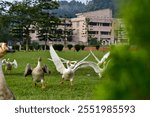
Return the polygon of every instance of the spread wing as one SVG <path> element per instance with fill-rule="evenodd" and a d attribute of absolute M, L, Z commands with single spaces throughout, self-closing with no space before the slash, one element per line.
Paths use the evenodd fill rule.
<path fill-rule="evenodd" d="M 17 62 L 14 58 L 14 61 L 9 63 L 12 63 L 10 64 L 14 66 L 14 68 L 17 68 L 18 66 Z"/>
<path fill-rule="evenodd" d="M 25 68 L 24 76 L 26 77 L 27 76 L 32 74 L 32 68 L 30 64 L 27 64 Z"/>
<path fill-rule="evenodd" d="M 83 61 L 78 63 L 77 63 L 73 70 L 74 71 L 78 70 L 80 68 L 84 68 L 89 67 L 93 68 L 93 69 L 96 73 L 100 73 L 101 71 L 101 70 L 98 65 L 94 62 L 88 61 Z"/>
<path fill-rule="evenodd" d="M 47 66 L 48 65 L 44 65 L 42 68 L 44 72 L 45 73 L 46 73 L 50 74 L 51 72 Z"/>
<path fill-rule="evenodd" d="M 63 63 L 67 63 L 69 61 L 71 62 L 72 69 L 73 68 L 73 66 L 74 68 L 77 63 L 85 61 L 90 55 L 90 52 L 88 55 L 78 62 L 79 61 L 71 61 L 66 59 L 62 58 L 61 59 Z"/>
<path fill-rule="evenodd" d="M 109 56 L 110 54 L 110 52 L 107 52 L 101 59 L 101 60 L 98 59 L 92 51 L 90 51 L 93 56 L 97 62 L 99 66 L 100 65 L 103 64 Z"/>
<path fill-rule="evenodd" d="M 50 48 L 50 54 L 53 62 L 55 66 L 57 71 L 62 74 L 63 74 L 63 72 L 65 69 L 65 67 L 61 61 L 61 60 L 55 51 L 51 43 Z"/>
<path fill-rule="evenodd" d="M 97 62 L 98 64 L 100 61 L 90 49 L 90 51 L 91 53 Z"/>
<path fill-rule="evenodd" d="M 2 65 L 8 64 L 7 63 L 6 59 L 3 59 L 2 61 Z"/>
<path fill-rule="evenodd" d="M 110 52 L 107 52 L 98 63 L 98 65 L 100 65 L 104 63 L 108 58 L 110 54 Z"/>

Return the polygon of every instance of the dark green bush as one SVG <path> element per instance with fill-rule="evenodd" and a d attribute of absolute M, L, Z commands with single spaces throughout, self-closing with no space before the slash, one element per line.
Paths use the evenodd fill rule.
<path fill-rule="evenodd" d="M 81 50 L 84 50 L 85 46 L 86 45 L 80 45 Z"/>
<path fill-rule="evenodd" d="M 38 49 L 45 50 L 45 45 L 44 45 L 37 46 L 40 48 Z M 46 50 L 49 50 L 49 46 L 47 44 L 46 46 Z"/>
<path fill-rule="evenodd" d="M 81 48 L 79 44 L 78 44 L 74 46 L 75 50 L 78 52 Z"/>
<path fill-rule="evenodd" d="M 64 46 L 61 44 L 54 44 L 53 47 L 55 50 L 62 51 Z"/>
<path fill-rule="evenodd" d="M 33 49 L 38 50 L 40 46 L 39 47 L 39 43 L 35 42 L 34 41 L 31 45 L 33 46 Z"/>
<path fill-rule="evenodd" d="M 89 45 L 94 46 L 98 44 L 98 43 L 97 39 L 93 38 L 89 41 Z"/>
<path fill-rule="evenodd" d="M 70 49 L 74 46 L 71 44 L 70 44 L 66 46 L 69 48 L 67 49 L 72 50 Z"/>
<path fill-rule="evenodd" d="M 29 45 L 29 50 L 33 50 L 33 45 Z"/>
<path fill-rule="evenodd" d="M 101 45 L 97 45 L 95 46 L 96 50 L 99 50 L 100 46 Z"/>

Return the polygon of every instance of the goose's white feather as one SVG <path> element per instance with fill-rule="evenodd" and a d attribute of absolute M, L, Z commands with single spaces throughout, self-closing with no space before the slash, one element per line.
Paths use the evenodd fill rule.
<path fill-rule="evenodd" d="M 11 67 L 18 68 L 18 65 L 16 60 L 15 59 L 11 62 L 9 59 L 9 57 L 7 60 L 5 59 L 2 60 L 2 65 L 5 65 L 5 70 L 11 70 L 13 68 Z"/>
<path fill-rule="evenodd" d="M 14 68 L 18 68 L 18 65 L 16 60 L 14 59 L 15 60 L 11 63 L 14 65 Z"/>
<path fill-rule="evenodd" d="M 108 52 L 99 60 L 92 51 L 90 51 L 93 56 L 97 62 L 98 65 L 102 65 L 108 58 L 110 54 L 110 52 Z"/>
<path fill-rule="evenodd" d="M 65 67 L 61 61 L 61 60 L 57 54 L 51 44 L 50 47 L 50 54 L 53 62 L 55 66 L 57 71 L 62 74 L 63 74 L 63 73 L 65 69 Z"/>
<path fill-rule="evenodd" d="M 98 65 L 100 65 L 104 63 L 108 58 L 110 54 L 110 52 L 107 52 L 98 63 Z"/>
<path fill-rule="evenodd" d="M 100 67 L 94 62 L 90 61 L 82 61 L 78 63 L 77 63 L 73 69 L 74 72 L 80 68 L 88 67 L 92 67 L 93 69 L 96 73 L 100 73 L 101 71 Z"/>

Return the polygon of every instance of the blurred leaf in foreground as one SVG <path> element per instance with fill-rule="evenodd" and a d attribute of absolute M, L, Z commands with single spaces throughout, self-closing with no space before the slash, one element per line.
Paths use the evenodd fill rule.
<path fill-rule="evenodd" d="M 150 88 L 150 51 L 149 53 L 150 47 L 150 16 L 149 11 L 150 13 L 150 6 L 149 8 L 150 0 L 143 0 L 141 5 L 141 0 L 126 0 L 123 5 L 122 10 L 123 17 L 125 21 L 127 28 L 129 36 L 130 41 L 130 45 L 128 46 L 117 46 L 112 49 L 111 54 L 111 64 L 110 64 L 104 77 L 101 81 L 96 87 L 95 95 L 94 99 L 142 99 L 142 100 L 146 99 L 150 99 L 150 92 L 149 94 Z"/>

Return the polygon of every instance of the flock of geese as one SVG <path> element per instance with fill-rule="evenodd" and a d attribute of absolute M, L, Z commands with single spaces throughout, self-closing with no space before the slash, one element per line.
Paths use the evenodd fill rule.
<path fill-rule="evenodd" d="M 52 57 L 47 59 L 51 61 L 52 61 L 55 66 L 56 69 L 62 76 L 61 84 L 63 84 L 65 79 L 70 81 L 70 85 L 73 85 L 74 75 L 77 70 L 81 68 L 90 67 L 94 70 L 97 75 L 101 78 L 103 73 L 106 69 L 110 61 L 109 56 L 110 56 L 110 52 L 108 52 L 103 56 L 101 60 L 100 60 L 96 57 L 92 51 L 90 51 L 90 52 L 86 57 L 79 61 L 73 61 L 67 60 L 58 56 L 51 43 L 49 49 L 50 57 Z M 15 60 L 11 62 L 9 59 L 9 57 L 7 60 L 3 58 L 9 49 L 6 43 L 0 43 L 0 99 L 7 100 L 11 99 L 15 99 L 15 97 L 9 88 L 6 82 L 2 68 L 2 65 L 5 65 L 5 71 L 10 73 L 13 67 L 16 68 L 18 67 L 17 61 L 14 59 Z M 24 75 L 26 78 L 28 75 L 32 75 L 33 84 L 36 85 L 39 83 L 41 83 L 41 88 L 45 88 L 45 83 L 44 74 L 46 73 L 50 74 L 50 71 L 47 65 L 42 66 L 42 60 L 39 56 L 37 64 L 38 65 L 34 68 L 32 68 L 31 64 L 28 63 L 25 68 Z M 97 62 L 90 61 L 86 61 L 86 60 L 91 54 L 95 59 Z"/>

